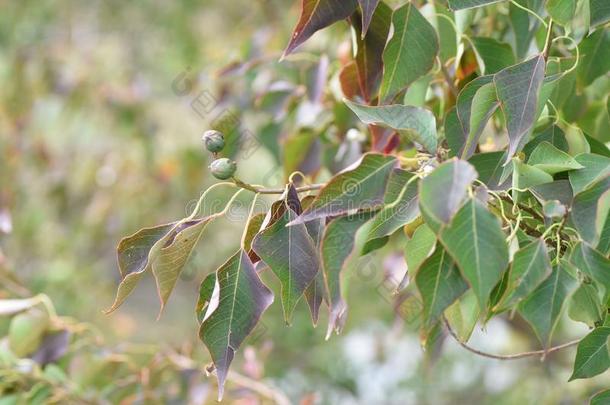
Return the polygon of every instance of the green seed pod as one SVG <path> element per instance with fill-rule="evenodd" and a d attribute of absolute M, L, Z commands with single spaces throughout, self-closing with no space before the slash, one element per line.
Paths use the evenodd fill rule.
<path fill-rule="evenodd" d="M 204 133 L 202 138 L 208 151 L 215 153 L 220 152 L 224 148 L 225 144 L 224 137 L 222 133 L 218 131 L 214 130 L 209 130 Z"/>
<path fill-rule="evenodd" d="M 24 357 L 34 352 L 39 346 L 43 336 L 49 325 L 49 317 L 46 311 L 35 308 L 18 314 L 12 318 L 9 328 L 8 336 L 9 346 L 12 352 L 19 357 Z"/>
<path fill-rule="evenodd" d="M 224 180 L 228 179 L 233 176 L 235 172 L 237 167 L 235 162 L 227 158 L 221 158 L 213 161 L 210 167 L 212 173 L 217 179 Z"/>

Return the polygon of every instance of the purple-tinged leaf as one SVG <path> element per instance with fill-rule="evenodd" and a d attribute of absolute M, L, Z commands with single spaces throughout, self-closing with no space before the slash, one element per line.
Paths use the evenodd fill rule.
<path fill-rule="evenodd" d="M 380 0 L 358 0 L 359 5 L 362 16 L 362 27 L 361 38 L 364 38 L 367 32 L 375 11 L 379 4 Z M 382 6 L 386 6 L 385 3 L 382 3 Z"/>
<path fill-rule="evenodd" d="M 252 246 L 254 251 L 271 269 L 281 282 L 281 291 L 282 305 L 286 322 L 290 323 L 295 306 L 304 293 L 305 289 L 311 284 L 319 270 L 320 265 L 317 251 L 305 225 L 301 223 L 290 226 L 285 226 L 297 217 L 294 211 L 282 201 L 273 205 L 272 209 L 277 211 L 271 215 L 277 220 L 272 222 L 253 239 Z"/>
<path fill-rule="evenodd" d="M 543 55 L 539 55 L 524 62 L 504 69 L 494 75 L 494 80 L 500 105 L 504 113 L 507 123 L 509 142 L 508 154 L 506 162 L 523 147 L 528 135 L 534 124 L 540 89 L 544 80 L 545 62 Z"/>
<path fill-rule="evenodd" d="M 358 22 L 354 21 L 353 24 L 356 31 L 356 55 L 355 59 L 361 91 L 365 100 L 369 101 L 374 98 L 380 83 L 383 71 L 383 53 L 391 26 L 392 18 L 392 9 L 382 2 L 377 7 L 372 17 L 371 24 L 368 33 L 364 36 L 366 29 L 359 26 Z"/>
<path fill-rule="evenodd" d="M 251 261 L 245 251 L 240 250 L 218 269 L 212 279 L 215 287 L 210 288 L 211 284 L 209 277 L 204 280 L 200 300 L 209 304 L 200 307 L 204 314 L 198 313 L 198 318 L 202 320 L 199 331 L 199 336 L 208 349 L 212 358 L 217 372 L 219 395 L 219 400 L 222 399 L 225 381 L 227 376 L 229 367 L 237 350 L 245 339 L 257 324 L 262 314 L 273 302 L 273 294 L 262 282 L 258 276 Z"/>
<path fill-rule="evenodd" d="M 306 210 L 292 222 L 290 226 L 307 222 L 317 218 L 339 215 L 358 210 L 371 210 L 379 208 L 383 203 L 384 194 L 390 173 L 398 165 L 395 157 L 372 153 L 364 155 L 356 167 L 338 174 L 329 181 L 320 191 L 316 198 Z"/>
<path fill-rule="evenodd" d="M 61 330 L 54 333 L 46 334 L 36 352 L 30 358 L 42 366 L 55 362 L 65 355 L 68 351 L 71 333 L 67 330 Z"/>
<path fill-rule="evenodd" d="M 326 337 L 327 340 L 333 331 L 339 334 L 344 325 L 347 311 L 347 306 L 342 297 L 341 290 L 341 272 L 345 263 L 354 250 L 355 235 L 359 228 L 372 217 L 373 213 L 367 212 L 335 218 L 328 224 L 324 233 L 321 246 L 322 258 L 322 266 L 327 289 L 329 294 L 330 308 L 329 322 Z"/>
<path fill-rule="evenodd" d="M 356 10 L 357 4 L 357 0 L 302 0 L 301 13 L 299 20 L 294 30 L 288 45 L 284 52 L 284 57 L 291 53 L 300 45 L 312 36 L 315 32 L 328 26 L 340 20 L 345 19 L 351 15 Z"/>

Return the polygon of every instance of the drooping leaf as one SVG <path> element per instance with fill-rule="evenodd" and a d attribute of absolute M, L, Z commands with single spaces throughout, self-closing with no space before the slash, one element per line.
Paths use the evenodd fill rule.
<path fill-rule="evenodd" d="M 365 100 L 370 100 L 374 98 L 381 82 L 383 70 L 383 51 L 387 40 L 391 25 L 392 17 L 392 9 L 382 1 L 377 5 L 375 0 L 359 0 L 363 9 L 366 7 L 361 2 L 367 3 L 367 11 L 373 6 L 374 12 L 369 16 L 363 11 L 362 16 L 364 21 L 368 18 L 369 22 L 363 21 L 363 26 L 359 26 L 357 22 L 353 22 L 356 32 L 356 55 L 355 59 L 361 91 Z M 367 25 L 370 21 L 370 27 Z"/>
<path fill-rule="evenodd" d="M 530 325 L 538 337 L 544 348 L 549 348 L 552 336 L 570 296 L 574 292 L 577 287 L 577 282 L 570 272 L 566 264 L 563 262 L 554 268 L 550 276 L 544 281 L 526 298 L 519 304 L 518 308 L 519 312 Z"/>
<path fill-rule="evenodd" d="M 525 58 L 531 46 L 532 41 L 540 24 L 538 19 L 534 18 L 531 14 L 522 8 L 518 7 L 511 2 L 509 5 L 509 19 L 513 29 L 516 55 L 518 60 Z M 527 9 L 537 12 L 542 11 L 537 9 L 538 5 L 542 6 L 542 1 L 518 0 L 513 0 L 518 4 Z"/>
<path fill-rule="evenodd" d="M 455 10 L 459 10 L 478 7 L 499 2 L 504 0 L 448 0 L 449 5 L 450 9 Z"/>
<path fill-rule="evenodd" d="M 472 101 L 471 112 L 469 124 L 469 132 L 461 153 L 461 159 L 467 159 L 473 155 L 479 142 L 479 139 L 487 123 L 499 106 L 499 102 L 497 98 L 495 87 L 493 83 L 488 83 L 478 89 Z"/>
<path fill-rule="evenodd" d="M 443 4 L 437 2 L 433 4 L 436 12 L 435 27 L 438 33 L 440 46 L 439 51 L 439 57 L 442 63 L 446 64 L 457 56 L 459 44 L 458 38 L 461 32 L 456 32 L 454 26 L 451 22 L 456 20 L 453 13 Z M 441 17 L 443 14 L 446 18 Z"/>
<path fill-rule="evenodd" d="M 390 174 L 397 163 L 396 158 L 373 153 L 369 153 L 364 155 L 355 168 L 340 173 L 331 179 L 320 191 L 316 198 L 311 204 L 291 225 L 303 223 L 318 218 L 338 215 L 357 210 L 372 210 L 380 207 L 383 203 L 384 194 Z"/>
<path fill-rule="evenodd" d="M 119 285 L 114 303 L 105 313 L 111 313 L 120 306 L 134 289 L 142 276 L 147 270 L 151 269 L 155 277 L 162 310 L 184 266 L 207 224 L 218 215 L 217 214 L 194 220 L 186 220 L 143 229 L 128 237 L 121 240 L 117 249 L 118 263 L 122 279 Z"/>
<path fill-rule="evenodd" d="M 571 171 L 569 174 L 569 180 L 575 195 L 586 189 L 591 185 L 609 175 L 610 175 L 610 158 L 595 154 L 582 153 L 574 158 L 583 168 L 579 170 Z"/>
<path fill-rule="evenodd" d="M 508 44 L 489 37 L 474 37 L 472 40 L 482 73 L 486 75 L 494 74 L 504 68 L 515 64 L 515 57 L 511 46 Z"/>
<path fill-rule="evenodd" d="M 536 167 L 524 163 L 517 159 L 513 159 L 512 163 L 513 169 L 512 180 L 513 194 L 513 198 L 516 202 L 520 202 L 520 195 L 522 194 L 519 190 L 528 189 L 535 186 L 553 182 L 553 176 Z"/>
<path fill-rule="evenodd" d="M 560 150 L 548 142 L 543 141 L 533 150 L 528 160 L 528 165 L 530 165 L 552 175 L 564 171 L 581 169 L 584 167 L 570 155 Z"/>
<path fill-rule="evenodd" d="M 610 297 L 610 259 L 606 257 L 601 253 L 584 242 L 579 242 L 574 247 L 570 256 L 570 262 L 582 272 L 604 287 L 606 297 Z"/>
<path fill-rule="evenodd" d="M 347 308 L 346 304 L 342 297 L 341 288 L 341 272 L 346 261 L 354 249 L 354 238 L 357 231 L 363 224 L 371 218 L 372 213 L 368 212 L 339 217 L 335 219 L 327 226 L 321 243 L 322 263 L 327 289 L 329 293 L 330 307 L 329 321 L 326 339 L 329 338 L 333 330 L 339 333 L 344 325 Z"/>
<path fill-rule="evenodd" d="M 284 52 L 284 56 L 286 56 L 294 51 L 300 45 L 312 36 L 315 32 L 349 16 L 355 11 L 357 4 L 357 0 L 302 0 L 301 13 L 299 20 L 292 34 L 291 39 Z"/>
<path fill-rule="evenodd" d="M 606 74 L 610 69 L 610 31 L 605 29 L 598 29 L 586 37 L 579 45 L 581 56 L 577 71 L 577 82 L 582 87 L 587 87 L 599 77 Z"/>
<path fill-rule="evenodd" d="M 392 18 L 393 34 L 386 46 L 383 55 L 384 69 L 380 92 L 380 100 L 390 100 L 399 92 L 424 75 L 433 67 L 435 58 L 439 50 L 439 44 L 436 32 L 430 23 L 426 20 L 412 3 L 408 2 L 394 11 Z"/>
<path fill-rule="evenodd" d="M 347 105 L 358 117 L 363 123 L 376 125 L 392 129 L 396 131 L 409 140 L 414 141 L 420 144 L 429 152 L 433 154 L 436 153 L 437 143 L 436 123 L 435 118 L 431 111 L 418 107 L 399 105 L 375 106 L 368 106 L 355 103 L 345 99 Z"/>
<path fill-rule="evenodd" d="M 243 248 L 248 254 L 252 262 L 255 263 L 261 259 L 256 254 L 251 248 L 252 241 L 256 235 L 261 229 L 265 216 L 264 212 L 254 215 L 247 222 L 246 229 L 243 244 Z"/>
<path fill-rule="evenodd" d="M 459 298 L 450 306 L 445 310 L 445 316 L 447 320 L 461 342 L 467 342 L 472 334 L 478 320 L 480 312 L 475 294 L 472 290 L 469 290 Z"/>
<path fill-rule="evenodd" d="M 573 17 L 576 10 L 576 0 L 548 0 L 546 4 L 546 8 L 550 16 L 558 23 L 563 26 L 569 25 Z"/>
<path fill-rule="evenodd" d="M 471 165 L 465 161 L 456 159 L 452 159 L 442 164 L 420 182 L 420 190 L 419 195 L 420 209 L 429 226 L 434 230 L 440 225 L 449 223 L 453 216 L 460 208 L 467 195 L 468 188 L 477 177 L 477 173 Z"/>
<path fill-rule="evenodd" d="M 415 220 L 419 215 L 419 211 L 417 194 L 418 188 L 416 181 L 408 181 L 395 201 L 387 205 L 376 214 L 374 218 L 369 221 L 366 226 L 368 232 L 366 238 L 368 243 L 374 240 L 382 238 L 392 234 L 403 226 Z"/>
<path fill-rule="evenodd" d="M 505 294 L 498 305 L 499 309 L 509 308 L 514 305 L 527 296 L 539 286 L 550 274 L 552 269 L 545 242 L 541 239 L 537 239 L 516 252 L 509 272 L 507 289 Z"/>
<path fill-rule="evenodd" d="M 328 303 L 328 298 L 326 290 L 323 271 L 318 271 L 314 279 L 306 289 L 304 294 L 308 304 L 313 324 L 316 326 L 319 318 L 319 312 L 322 302 Z M 307 222 L 305 225 L 312 240 L 317 253 L 319 254 L 321 242 L 323 236 L 325 219 L 320 218 Z M 301 202 L 302 206 L 306 208 L 314 200 L 315 196 L 306 196 Z M 291 184 L 291 188 L 296 195 L 296 191 Z M 301 210 L 295 212 L 300 213 Z"/>
<path fill-rule="evenodd" d="M 423 262 L 415 276 L 415 281 L 423 301 L 424 307 L 424 318 L 427 325 L 431 325 L 438 319 L 445 309 L 449 306 L 468 289 L 468 285 L 462 278 L 457 267 L 448 253 L 439 245 L 437 245 L 435 252 Z"/>
<path fill-rule="evenodd" d="M 589 7 L 590 23 L 591 27 L 595 27 L 604 24 L 610 20 L 610 4 L 605 0 L 589 0 Z"/>
<path fill-rule="evenodd" d="M 277 210 L 272 216 L 277 218 L 255 237 L 252 243 L 252 248 L 261 259 L 268 265 L 279 280 L 281 285 L 281 291 L 282 305 L 285 321 L 289 324 L 292 318 L 292 314 L 297 303 L 303 295 L 306 288 L 311 284 L 319 270 L 320 266 L 318 255 L 312 240 L 305 225 L 301 223 L 290 226 L 285 226 L 297 217 L 296 213 L 284 203 L 275 205 L 271 208 Z"/>
<path fill-rule="evenodd" d="M 582 239 L 593 246 L 597 246 L 601 234 L 606 222 L 608 221 L 608 215 L 610 211 L 610 176 L 607 176 L 589 187 L 575 196 L 573 202 L 569 218 L 571 225 L 579 232 Z"/>
<path fill-rule="evenodd" d="M 480 308 L 486 308 L 490 293 L 500 280 L 508 265 L 508 248 L 505 240 L 505 236 L 496 217 L 490 213 L 482 203 L 475 199 L 471 199 L 459 210 L 449 225 L 442 229 L 439 236 L 442 243 L 456 262 L 462 274 L 475 292 Z"/>
<path fill-rule="evenodd" d="M 374 13 L 380 1 L 381 0 L 358 0 L 362 16 L 362 30 L 361 37 L 364 38 L 367 33 L 370 24 Z"/>
<path fill-rule="evenodd" d="M 210 304 L 204 307 L 205 315 L 198 314 L 198 318 L 202 319 L 199 331 L 199 336 L 208 349 L 214 363 L 217 373 L 219 392 L 219 400 L 221 400 L 224 392 L 224 386 L 230 365 L 238 348 L 256 325 L 262 314 L 272 303 L 274 299 L 273 294 L 260 280 L 246 252 L 241 249 L 216 271 L 214 282 L 214 290 L 210 296 L 204 297 Z M 209 293 L 209 284 L 204 281 L 205 287 L 204 295 Z M 217 290 L 217 297 L 213 296 Z"/>
<path fill-rule="evenodd" d="M 598 290 L 594 284 L 582 283 L 572 296 L 568 308 L 568 315 L 572 320 L 585 323 L 590 327 L 594 327 L 596 324 L 600 324 L 604 320 L 606 309 L 601 303 Z"/>
<path fill-rule="evenodd" d="M 521 149 L 534 123 L 539 93 L 544 78 L 545 66 L 545 60 L 541 54 L 522 63 L 506 68 L 494 75 L 494 81 L 497 91 L 498 98 L 506 119 L 509 139 L 509 145 L 507 161 L 517 152 Z"/>
<path fill-rule="evenodd" d="M 590 378 L 606 371 L 610 366 L 610 358 L 608 342 L 610 335 L 610 327 L 604 326 L 595 329 L 584 338 L 582 339 L 577 348 L 577 352 L 572 376 L 570 377 L 569 381 L 582 378 Z"/>

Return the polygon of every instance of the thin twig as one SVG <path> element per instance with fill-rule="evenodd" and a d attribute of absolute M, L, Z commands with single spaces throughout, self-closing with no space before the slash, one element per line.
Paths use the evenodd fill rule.
<path fill-rule="evenodd" d="M 234 371 L 229 371 L 227 378 L 227 380 L 257 393 L 262 396 L 272 400 L 279 405 L 290 405 L 291 403 L 287 396 L 277 388 L 268 385 L 240 374 Z"/>
<path fill-rule="evenodd" d="M 242 181 L 234 177 L 233 179 L 234 184 L 239 187 L 259 194 L 280 194 L 284 193 L 285 189 L 283 188 L 264 188 L 249 184 Z M 297 193 L 304 192 L 321 189 L 325 184 L 312 184 L 310 185 L 304 186 L 296 188 Z"/>
<path fill-rule="evenodd" d="M 554 20 L 550 19 L 548 26 L 547 34 L 544 47 L 542 53 L 543 56 L 545 61 L 547 61 L 549 56 L 551 43 L 552 43 L 553 32 L 552 31 L 553 25 L 553 21 Z"/>
<path fill-rule="evenodd" d="M 582 339 L 575 340 L 547 349 L 519 353 L 506 355 L 501 355 L 484 352 L 474 348 L 461 341 L 451 327 L 445 317 L 444 319 L 444 323 L 448 332 L 462 347 L 471 352 L 484 357 L 500 360 L 512 360 L 530 357 L 539 356 L 544 358 L 546 355 L 578 344 Z"/>

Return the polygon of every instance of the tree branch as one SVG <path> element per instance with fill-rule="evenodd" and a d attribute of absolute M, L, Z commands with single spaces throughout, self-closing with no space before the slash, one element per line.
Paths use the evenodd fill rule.
<path fill-rule="evenodd" d="M 283 188 L 264 188 L 249 184 L 242 181 L 236 178 L 232 178 L 233 181 L 236 186 L 259 194 L 280 194 L 284 193 L 285 189 Z M 303 192 L 317 190 L 321 189 L 325 184 L 313 184 L 309 185 L 296 188 L 297 193 Z"/>
<path fill-rule="evenodd" d="M 484 352 L 474 348 L 461 341 L 448 323 L 447 319 L 443 317 L 445 326 L 448 332 L 453 338 L 457 342 L 464 348 L 469 351 L 480 356 L 500 360 L 512 360 L 530 357 L 539 356 L 543 358 L 548 354 L 576 345 L 582 340 L 580 339 L 575 340 L 544 350 L 539 350 L 505 355 L 501 355 Z"/>

